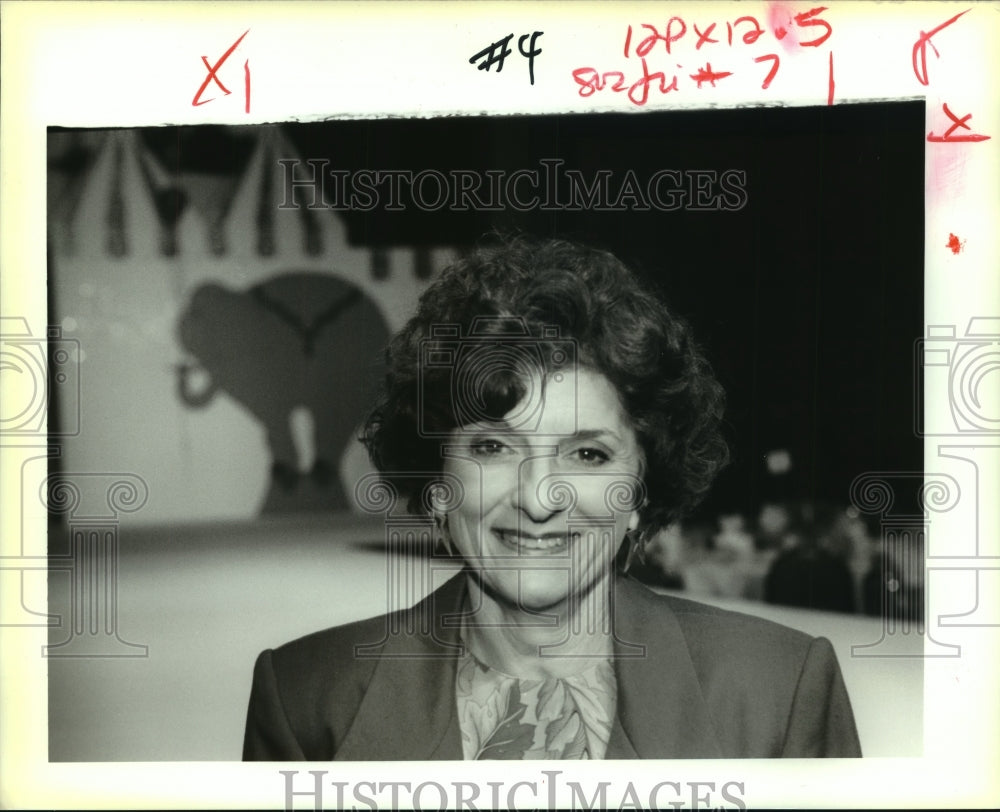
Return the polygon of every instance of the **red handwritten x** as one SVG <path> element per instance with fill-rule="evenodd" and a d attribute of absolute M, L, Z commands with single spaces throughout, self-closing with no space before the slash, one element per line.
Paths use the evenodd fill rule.
<path fill-rule="evenodd" d="M 974 133 L 957 135 L 951 135 L 960 127 L 967 130 L 972 130 L 966 123 L 971 118 L 971 114 L 967 114 L 959 119 L 948 107 L 946 103 L 943 103 L 943 110 L 953 123 L 951 127 L 941 136 L 936 135 L 932 132 L 928 134 L 927 139 L 930 142 L 978 142 L 989 140 L 991 136 Z"/>
<path fill-rule="evenodd" d="M 214 81 L 225 94 L 229 95 L 230 91 L 225 87 L 217 76 L 217 72 L 229 57 L 236 49 L 249 32 L 248 28 L 236 41 L 221 57 L 214 66 L 210 66 L 206 56 L 201 56 L 202 60 L 208 70 L 208 74 L 196 94 L 192 102 L 192 106 L 199 106 L 215 99 L 200 100 L 201 96 L 207 88 L 210 82 Z"/>

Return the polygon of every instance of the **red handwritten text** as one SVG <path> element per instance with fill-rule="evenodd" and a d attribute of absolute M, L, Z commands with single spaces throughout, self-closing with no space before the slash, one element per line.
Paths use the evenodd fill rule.
<path fill-rule="evenodd" d="M 713 67 L 719 56 L 756 44 L 769 32 L 754 15 L 744 15 L 728 21 L 687 21 L 679 16 L 672 16 L 662 25 L 645 22 L 626 27 L 622 54 L 628 60 L 637 60 L 642 72 L 638 78 L 627 70 L 605 70 L 592 66 L 578 67 L 571 72 L 579 96 L 587 98 L 605 90 L 615 93 L 624 93 L 633 105 L 642 106 L 648 102 L 651 92 L 657 91 L 662 95 L 687 89 L 706 90 L 717 87 L 720 80 L 733 76 L 739 64 L 732 59 L 722 69 Z M 828 8 L 820 6 L 798 14 L 773 15 L 770 31 L 777 41 L 781 41 L 786 50 L 797 45 L 803 48 L 816 48 L 829 40 L 833 33 L 832 25 L 821 16 Z M 681 63 L 667 70 L 657 70 L 658 64 L 650 65 L 650 59 L 677 57 L 682 47 L 694 52 L 713 51 L 716 58 L 690 66 L 687 73 Z M 774 52 L 741 58 L 742 63 L 765 64 L 767 68 L 761 84 L 762 89 L 768 89 L 777 77 L 782 61 Z M 830 53 L 827 102 L 833 104 L 833 61 Z"/>
<path fill-rule="evenodd" d="M 811 27 L 820 27 L 823 33 L 816 38 L 808 41 L 799 40 L 799 44 L 803 47 L 817 47 L 825 42 L 832 34 L 832 28 L 827 21 L 820 19 L 813 19 L 819 14 L 827 10 L 826 7 L 818 7 L 806 12 L 798 14 L 793 18 L 797 25 L 804 28 Z"/>
<path fill-rule="evenodd" d="M 931 41 L 933 36 L 954 23 L 971 9 L 967 9 L 926 33 L 921 31 L 913 47 L 912 54 L 912 63 L 914 72 L 919 82 L 926 87 L 929 83 L 927 68 L 927 56 L 926 51 L 928 44 L 934 51 L 936 57 L 941 57 Z"/>
<path fill-rule="evenodd" d="M 950 18 L 928 32 L 921 31 L 912 49 L 912 65 L 915 76 L 920 84 L 928 86 L 930 82 L 927 66 L 927 47 L 930 46 L 936 57 L 940 59 L 940 54 L 932 42 L 933 37 L 956 22 L 972 9 L 967 9 Z M 927 141 L 935 143 L 974 143 L 990 140 L 991 136 L 973 132 L 967 123 L 972 117 L 971 113 L 958 118 L 949 108 L 946 102 L 941 107 L 952 124 L 942 135 L 935 134 L 933 130 L 927 134 Z"/>
<path fill-rule="evenodd" d="M 218 60 L 214 65 L 210 64 L 207 57 L 203 55 L 201 59 L 208 72 L 204 80 L 196 93 L 192 102 L 192 106 L 200 106 L 215 100 L 215 97 L 202 100 L 202 95 L 206 90 L 211 82 L 215 83 L 224 95 L 230 95 L 231 91 L 224 85 L 218 75 L 218 71 L 237 48 L 249 32 L 249 29 L 240 36 Z M 249 61 L 247 60 L 244 65 L 245 112 L 250 113 L 250 80 Z"/>
<path fill-rule="evenodd" d="M 651 86 L 655 83 L 661 95 L 678 90 L 678 78 L 676 74 L 668 84 L 665 74 L 661 71 L 650 72 L 646 58 L 641 58 L 642 76 L 630 85 L 626 84 L 624 73 L 617 71 L 610 71 L 601 73 L 590 67 L 582 67 L 573 71 L 573 78 L 579 86 L 579 96 L 586 97 L 607 88 L 616 93 L 626 92 L 630 101 L 637 106 L 644 106 L 648 100 Z"/>
<path fill-rule="evenodd" d="M 949 108 L 945 102 L 942 107 L 945 113 L 953 123 L 944 134 L 939 136 L 934 134 L 933 131 L 928 134 L 927 139 L 930 142 L 978 142 L 989 140 L 990 136 L 971 132 L 971 129 L 966 122 L 971 118 L 971 114 L 967 114 L 959 119 Z M 960 128 L 970 131 L 968 134 L 962 133 L 956 135 L 952 134 Z"/>
<path fill-rule="evenodd" d="M 696 74 L 692 74 L 691 78 L 697 82 L 697 86 L 699 90 L 704 82 L 708 82 L 712 87 L 716 86 L 716 81 L 723 78 L 730 76 L 732 72 L 719 72 L 713 71 L 710 62 L 704 68 L 700 68 Z"/>

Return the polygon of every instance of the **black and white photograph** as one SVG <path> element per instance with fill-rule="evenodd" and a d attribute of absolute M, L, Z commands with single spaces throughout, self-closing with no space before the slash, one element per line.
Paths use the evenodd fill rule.
<path fill-rule="evenodd" d="M 886 675 L 854 648 L 883 650 L 923 621 L 920 539 L 887 537 L 862 478 L 872 470 L 919 470 L 921 447 L 912 430 L 913 346 L 922 328 L 921 102 L 817 108 L 105 130 L 49 131 L 49 286 L 52 317 L 79 356 L 80 402 L 64 401 L 67 423 L 81 406 L 80 429 L 50 461 L 50 613 L 76 615 L 84 634 L 51 633 L 49 745 L 52 759 L 457 760 L 465 759 L 858 757 L 920 754 L 921 664 L 896 665 L 891 688 L 897 713 L 886 719 Z M 115 604 L 86 606 L 66 564 L 91 571 L 115 555 L 99 576 Z M 116 506 L 117 538 L 77 519 L 92 499 Z M 133 476 L 73 477 L 103 467 Z"/>
<path fill-rule="evenodd" d="M 987 495 L 996 470 L 996 284 L 987 269 L 997 252 L 948 182 L 982 202 L 982 161 L 997 118 L 956 93 L 946 101 L 925 88 L 952 81 L 962 9 L 941 3 L 892 26 L 884 47 L 903 45 L 903 65 L 866 88 L 845 44 L 870 41 L 864 14 L 794 5 L 630 6 L 603 52 L 559 37 L 560 8 L 543 3 L 544 14 L 486 12 L 487 27 L 461 15 L 440 36 L 462 41 L 455 105 L 438 107 L 422 66 L 358 61 L 363 38 L 402 7 L 390 3 L 356 19 L 357 43 L 328 56 L 331 65 L 356 61 L 356 103 L 314 94 L 335 76 L 312 73 L 297 90 L 307 102 L 269 108 L 277 65 L 257 39 L 266 15 L 184 59 L 183 114 L 53 114 L 40 97 L 32 156 L 41 211 L 30 231 L 25 306 L 3 306 L 4 588 L 3 638 L 38 655 L 16 667 L 43 711 L 22 741 L 54 776 L 92 768 L 111 782 L 87 797 L 187 805 L 224 806 L 266 784 L 270 808 L 728 808 L 855 801 L 885 765 L 948 785 L 938 728 L 962 718 L 943 710 L 947 696 L 978 685 L 995 627 L 994 511 Z M 455 5 L 429 3 L 421 26 L 394 23 L 403 55 Z M 108 789 L 135 765 L 176 783 L 155 791 Z M 551 93 L 553 64 L 571 102 L 518 106 L 537 86 Z M 341 15 L 342 3 L 315 10 L 316 36 Z M 879 92 L 906 73 L 922 92 Z M 756 95 L 726 95 L 753 70 Z M 982 775 L 967 786 L 968 798 L 992 798 Z M 874 807 L 896 798 L 888 783 L 871 796 Z M 5 237 L 17 231 L 7 185 Z M 384 80 L 395 90 L 381 103 L 373 91 Z"/>

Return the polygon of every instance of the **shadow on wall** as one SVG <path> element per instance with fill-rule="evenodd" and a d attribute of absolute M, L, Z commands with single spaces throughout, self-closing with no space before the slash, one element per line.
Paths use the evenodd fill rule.
<path fill-rule="evenodd" d="M 275 276 L 244 291 L 233 291 L 213 282 L 198 287 L 178 322 L 179 340 L 195 362 L 178 366 L 178 394 L 184 404 L 195 409 L 205 406 L 221 391 L 235 399 L 261 423 L 270 454 L 270 484 L 261 508 L 261 514 L 350 509 L 350 502 L 337 469 L 341 458 L 372 404 L 384 372 L 383 351 L 390 334 L 377 305 L 357 287 L 333 275 L 292 271 Z"/>

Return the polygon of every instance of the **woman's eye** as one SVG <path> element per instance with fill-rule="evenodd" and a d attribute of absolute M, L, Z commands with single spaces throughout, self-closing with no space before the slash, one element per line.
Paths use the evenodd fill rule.
<path fill-rule="evenodd" d="M 507 446 L 501 441 L 494 439 L 481 439 L 473 441 L 470 445 L 470 449 L 475 455 L 482 456 L 495 456 L 503 453 Z"/>
<path fill-rule="evenodd" d="M 580 462 L 591 465 L 600 465 L 609 461 L 610 457 L 606 452 L 597 448 L 585 447 L 575 450 L 574 455 Z"/>

